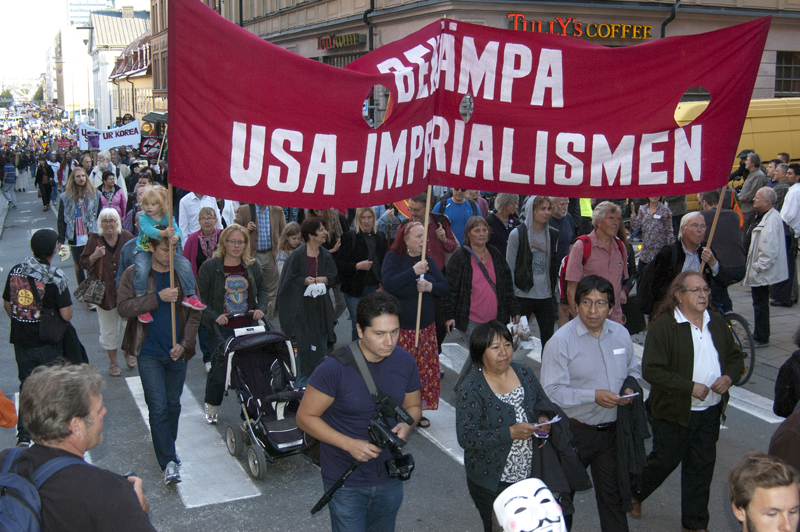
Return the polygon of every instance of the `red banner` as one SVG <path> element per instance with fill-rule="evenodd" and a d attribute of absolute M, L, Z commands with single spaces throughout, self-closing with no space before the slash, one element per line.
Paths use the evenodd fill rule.
<path fill-rule="evenodd" d="M 267 42 L 228 21 L 197 0 L 170 1 L 170 182 L 182 188 L 230 199 L 276 205 L 318 208 L 375 205 L 411 197 L 431 184 L 492 191 L 577 197 L 640 197 L 685 194 L 721 187 L 727 180 L 752 93 L 770 23 L 769 17 L 705 34 L 663 39 L 629 47 L 609 48 L 568 37 L 497 29 L 442 19 L 405 38 L 383 46 L 341 69 L 306 59 Z M 678 127 L 673 111 L 687 88 L 702 86 L 712 95 L 708 108 L 689 125 Z M 391 114 L 375 131 L 361 117 L 365 98 L 375 84 L 391 90 Z M 472 95 L 474 110 L 466 123 L 458 110 L 466 94 Z"/>

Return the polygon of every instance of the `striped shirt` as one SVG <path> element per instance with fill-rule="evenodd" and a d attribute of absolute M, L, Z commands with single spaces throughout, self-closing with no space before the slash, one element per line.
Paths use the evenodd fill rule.
<path fill-rule="evenodd" d="M 257 251 L 260 252 L 271 250 L 272 246 L 271 236 L 271 231 L 269 211 L 269 206 L 262 207 L 256 204 L 255 208 L 257 219 L 258 230 Z"/>

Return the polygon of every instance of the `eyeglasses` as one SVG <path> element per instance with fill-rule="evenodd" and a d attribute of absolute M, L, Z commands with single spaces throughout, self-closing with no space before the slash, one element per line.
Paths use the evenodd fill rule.
<path fill-rule="evenodd" d="M 698 288 L 690 289 L 685 289 L 684 292 L 689 292 L 695 295 L 698 295 L 701 291 L 706 295 L 710 294 L 712 290 L 708 287 L 696 287 Z"/>
<path fill-rule="evenodd" d="M 468 189 L 460 188 L 454 188 L 454 191 L 459 192 L 459 191 L 464 192 Z"/>
<path fill-rule="evenodd" d="M 116 220 L 110 219 L 103 219 L 105 220 L 101 220 L 101 224 L 106 225 L 114 225 L 117 223 Z"/>
<path fill-rule="evenodd" d="M 609 305 L 608 300 L 597 300 L 585 299 L 581 300 L 580 304 L 583 308 L 588 309 L 593 306 L 599 310 L 606 309 Z"/>
<path fill-rule="evenodd" d="M 236 246 L 241 246 L 245 244 L 245 241 L 243 240 L 228 240 L 226 241 L 229 245 Z"/>
<path fill-rule="evenodd" d="M 701 224 L 693 223 L 695 224 L 690 224 L 688 227 L 693 230 L 695 230 L 700 229 L 705 230 L 707 226 L 705 224 Z"/>
<path fill-rule="evenodd" d="M 216 218 L 214 217 L 200 217 L 199 220 L 200 222 L 215 221 L 216 221 Z"/>

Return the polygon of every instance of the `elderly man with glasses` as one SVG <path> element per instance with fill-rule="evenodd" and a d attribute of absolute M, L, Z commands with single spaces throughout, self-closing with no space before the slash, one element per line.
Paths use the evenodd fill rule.
<path fill-rule="evenodd" d="M 670 283 L 682 272 L 687 271 L 700 272 L 700 266 L 704 265 L 701 274 L 709 286 L 712 279 L 722 286 L 729 286 L 729 274 L 711 250 L 703 245 L 706 229 L 705 219 L 700 212 L 692 212 L 684 215 L 681 220 L 677 242 L 664 246 L 652 261 L 653 272 L 651 277 L 652 283 L 650 287 L 639 286 L 640 295 L 653 301 L 652 309 L 656 310 L 659 304 L 664 298 Z"/>

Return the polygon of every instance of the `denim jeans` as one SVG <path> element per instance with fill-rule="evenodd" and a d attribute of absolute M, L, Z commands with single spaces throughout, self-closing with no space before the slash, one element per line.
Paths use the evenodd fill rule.
<path fill-rule="evenodd" d="M 203 362 L 206 363 L 211 362 L 212 353 L 209 347 L 208 338 L 208 330 L 203 323 L 200 323 L 198 330 L 198 339 L 199 347 L 202 353 L 203 357 Z"/>
<path fill-rule="evenodd" d="M 354 297 L 347 294 L 343 293 L 345 300 L 346 306 L 350 315 L 352 330 L 352 341 L 356 341 L 358 338 L 356 316 L 356 309 L 358 304 L 363 298 L 372 293 L 376 292 L 380 285 L 375 285 L 373 286 L 365 286 L 362 291 L 362 294 L 358 297 Z"/>
<path fill-rule="evenodd" d="M 342 487 L 336 491 L 328 505 L 331 518 L 332 532 L 394 532 L 396 516 L 402 503 L 403 495 L 403 482 L 395 478 L 386 483 L 370 487 Z M 326 491 L 332 486 L 324 485 Z"/>
<path fill-rule="evenodd" d="M 182 358 L 176 361 L 167 356 L 143 355 L 138 358 L 139 373 L 149 414 L 149 421 L 154 449 L 160 467 L 163 471 L 169 461 L 177 461 L 175 446 L 181 409 L 180 399 L 185 381 L 187 364 Z"/>
<path fill-rule="evenodd" d="M 146 292 L 148 276 L 151 268 L 151 252 L 139 251 L 134 254 L 135 273 L 134 282 L 134 291 L 136 295 L 144 295 Z M 174 268 L 179 280 L 184 296 L 187 297 L 195 294 L 195 278 L 189 260 L 184 257 L 177 251 L 174 256 Z"/>
<path fill-rule="evenodd" d="M 6 183 L 2 185 L 2 192 L 4 196 L 7 200 L 11 206 L 16 206 L 18 205 L 14 188 L 16 183 Z"/>
<path fill-rule="evenodd" d="M 63 346 L 61 342 L 57 344 L 50 344 L 34 348 L 26 348 L 15 345 L 14 348 L 15 356 L 18 368 L 18 376 L 20 383 L 20 391 L 28 376 L 32 373 L 34 369 L 40 366 L 48 364 L 63 356 Z M 23 427 L 21 412 L 18 418 L 17 433 L 18 438 L 30 438 L 28 431 Z"/>

